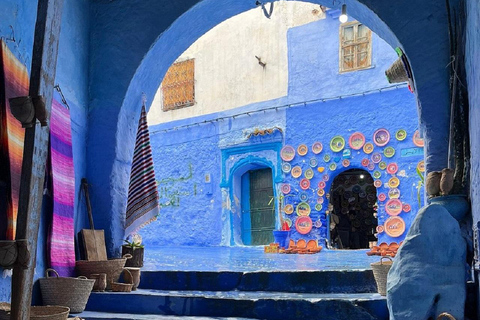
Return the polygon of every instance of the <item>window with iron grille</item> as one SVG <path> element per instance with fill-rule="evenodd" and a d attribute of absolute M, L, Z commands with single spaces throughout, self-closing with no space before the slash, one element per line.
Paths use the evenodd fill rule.
<path fill-rule="evenodd" d="M 195 101 L 194 72 L 194 59 L 190 59 L 184 61 L 175 63 L 170 67 L 165 76 L 162 83 L 163 106 L 161 110 L 165 111 L 174 110 L 194 105 Z"/>
<path fill-rule="evenodd" d="M 340 72 L 345 72 L 369 68 L 371 65 L 371 31 L 364 25 L 356 21 L 355 22 L 345 23 L 340 26 L 340 57 L 339 66 Z"/>

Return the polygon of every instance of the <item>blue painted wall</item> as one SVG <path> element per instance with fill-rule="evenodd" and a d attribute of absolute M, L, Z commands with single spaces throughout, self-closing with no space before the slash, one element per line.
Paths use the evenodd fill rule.
<path fill-rule="evenodd" d="M 76 179 L 75 188 L 79 190 L 80 180 L 86 173 L 86 139 L 88 126 L 87 121 L 88 87 L 88 69 L 89 59 L 88 55 L 89 37 L 89 0 L 75 0 L 73 1 L 65 1 L 60 39 L 56 79 L 69 103 L 72 121 L 72 133 L 73 153 Z M 8 39 L 12 37 L 10 25 L 14 28 L 15 42 L 7 40 L 9 47 L 19 60 L 23 62 L 30 70 L 37 2 L 28 0 L 4 0 L 0 5 L 0 36 Z M 37 251 L 37 264 L 35 278 L 43 277 L 46 264 L 46 249 L 45 245 L 47 230 L 46 222 L 42 220 L 40 228 Z M 75 228 L 76 232 L 85 227 L 87 221 L 83 202 L 77 196 L 75 200 Z M 0 301 L 8 301 L 10 297 L 10 278 L 4 279 L 0 277 Z M 39 303 L 38 287 L 35 288 L 34 302 Z"/>
<path fill-rule="evenodd" d="M 316 156 L 310 151 L 305 157 L 296 156 L 291 165 L 299 165 L 306 171 L 309 158 L 315 157 L 331 178 L 324 189 L 328 192 L 334 177 L 341 171 L 351 168 L 363 168 L 361 164 L 362 159 L 371 157 L 362 151 L 352 152 L 351 167 L 345 168 L 338 162 L 338 169 L 331 172 L 323 161 L 324 154 L 328 153 L 334 158 L 339 157 L 328 150 L 330 139 L 336 135 L 341 135 L 347 140 L 354 131 L 361 131 L 371 143 L 375 129 L 387 128 L 392 136 L 389 145 L 396 149 L 395 157 L 384 160 L 388 163 L 396 162 L 403 173 L 400 186 L 401 200 L 412 207 L 412 212 L 400 214 L 409 226 L 418 208 L 416 185 L 419 179 L 416 170 L 418 162 L 423 159 L 423 152 L 413 157 L 401 157 L 401 150 L 414 147 L 411 137 L 418 126 L 415 96 L 404 87 L 381 92 L 377 90 L 389 85 L 383 73 L 397 57 L 393 48 L 373 34 L 373 53 L 372 68 L 365 70 L 342 74 L 338 73 L 338 20 L 327 15 L 326 19 L 290 29 L 288 35 L 289 77 L 289 95 L 276 100 L 257 103 L 220 113 L 162 124 L 150 127 L 155 166 L 162 206 L 158 221 L 147 226 L 140 232 L 146 245 L 243 245 L 241 227 L 243 222 L 241 176 L 248 170 L 264 167 L 272 167 L 275 196 L 280 196 L 279 188 L 283 182 L 291 184 L 293 192 L 285 198 L 285 204 L 290 203 L 296 206 L 299 202 L 299 180 L 281 172 L 280 148 L 286 144 L 296 147 L 303 143 L 310 147 L 316 140 L 323 143 L 324 151 Z M 327 234 L 325 213 L 329 201 L 323 196 L 324 203 L 320 212 L 313 210 L 311 216 L 313 221 L 322 220 L 322 226 L 304 237 L 292 229 L 293 238 L 319 239 L 322 243 Z M 307 192 L 312 210 L 317 200 L 317 186 L 323 175 L 315 169 L 315 175 Z M 308 103 L 303 107 L 303 101 L 334 97 L 358 92 L 359 96 L 320 102 Z M 246 137 L 255 129 L 280 128 L 282 132 L 276 130 L 273 134 L 255 137 Z M 379 221 L 381 225 L 388 218 L 384 206 L 385 202 L 379 202 Z M 409 137 L 400 143 L 393 137 L 398 129 L 405 129 Z M 379 241 L 401 241 L 403 237 L 393 239 L 382 233 Z M 391 176 L 383 170 L 381 179 L 385 184 Z M 203 183 L 206 173 L 211 175 L 212 185 Z M 233 116 L 244 112 L 265 110 L 265 112 L 254 112 L 249 115 Z M 300 105 L 289 108 L 280 107 L 294 102 Z M 388 193 L 388 188 L 381 187 L 378 192 Z M 376 147 L 374 152 L 383 152 L 383 148 Z M 296 222 L 295 215 L 285 216 Z M 217 121 L 201 123 L 216 118 L 222 118 Z M 375 93 L 361 95 L 367 90 Z"/>

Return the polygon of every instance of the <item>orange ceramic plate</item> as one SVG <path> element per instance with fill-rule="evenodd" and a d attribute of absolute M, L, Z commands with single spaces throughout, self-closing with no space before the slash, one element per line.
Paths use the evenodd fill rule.
<path fill-rule="evenodd" d="M 301 176 L 302 172 L 302 170 L 300 166 L 296 166 L 292 168 L 291 173 L 291 174 L 293 178 L 297 178 Z"/>
<path fill-rule="evenodd" d="M 400 181 L 397 177 L 393 177 L 389 179 L 388 184 L 390 188 L 397 188 L 399 186 L 400 182 Z"/>
<path fill-rule="evenodd" d="M 398 199 L 392 199 L 388 200 L 385 206 L 385 210 L 387 213 L 388 214 L 392 216 L 396 216 L 400 214 L 402 212 L 403 208 L 403 206 L 400 200 Z"/>
<path fill-rule="evenodd" d="M 424 147 L 424 139 L 420 137 L 420 134 L 418 130 L 416 130 L 413 136 L 413 142 L 416 146 L 420 147 Z"/>
<path fill-rule="evenodd" d="M 298 145 L 297 152 L 300 156 L 302 156 L 306 155 L 308 151 L 308 147 L 304 144 L 303 144 L 299 146 Z"/>
<path fill-rule="evenodd" d="M 363 147 L 363 149 L 364 153 L 369 154 L 373 152 L 374 148 L 373 144 L 369 142 L 370 143 L 365 143 Z"/>
<path fill-rule="evenodd" d="M 303 216 L 298 218 L 297 219 L 295 225 L 296 226 L 296 230 L 301 234 L 307 234 L 311 231 L 312 227 L 312 220 L 307 216 Z M 298 242 L 297 245 L 298 246 L 299 246 Z"/>
<path fill-rule="evenodd" d="M 402 235 L 405 231 L 406 226 L 404 221 L 401 217 L 397 216 L 396 216 L 388 218 L 384 224 L 384 227 L 386 234 L 392 237 L 398 237 Z"/>
<path fill-rule="evenodd" d="M 293 205 L 289 204 L 288 204 L 286 205 L 285 205 L 284 209 L 283 209 L 286 214 L 292 214 L 294 210 Z"/>

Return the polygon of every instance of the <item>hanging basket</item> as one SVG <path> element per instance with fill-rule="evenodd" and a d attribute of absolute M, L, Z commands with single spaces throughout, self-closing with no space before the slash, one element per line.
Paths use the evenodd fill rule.
<path fill-rule="evenodd" d="M 401 57 L 399 57 L 392 65 L 390 68 L 385 71 L 386 76 L 390 84 L 391 83 L 398 83 L 408 81 L 408 75 L 405 69 L 404 64 Z"/>
<path fill-rule="evenodd" d="M 4 240 L 0 241 L 0 266 L 6 268 L 11 268 L 16 261 L 17 259 L 18 253 L 16 241 L 12 240 Z"/>
<path fill-rule="evenodd" d="M 387 278 L 388 273 L 391 267 L 393 262 L 391 258 L 385 256 L 380 259 L 380 262 L 372 263 L 371 265 L 376 283 L 377 285 L 378 293 L 383 296 L 386 296 Z M 384 262 L 383 259 L 388 259 L 389 261 Z"/>
<path fill-rule="evenodd" d="M 117 281 L 119 278 L 125 265 L 126 261 L 132 257 L 131 255 L 126 255 L 122 258 L 114 259 L 103 261 L 91 261 L 81 260 L 76 262 L 76 268 L 79 275 L 88 277 L 92 274 L 96 274 L 105 273 L 107 280 L 107 290 L 111 290 L 111 283 Z"/>
<path fill-rule="evenodd" d="M 39 278 L 43 301 L 43 305 L 60 305 L 69 307 L 72 313 L 78 313 L 83 312 L 93 287 L 95 280 L 89 279 L 83 276 L 78 278 L 60 277 L 54 269 L 47 269 L 45 272 L 45 278 Z M 49 277 L 49 272 L 53 272 L 57 277 Z"/>
<path fill-rule="evenodd" d="M 67 320 L 70 310 L 68 307 L 60 306 L 34 306 L 30 308 L 30 320 Z M 1 302 L 0 305 L 0 320 L 10 320 L 11 303 Z"/>

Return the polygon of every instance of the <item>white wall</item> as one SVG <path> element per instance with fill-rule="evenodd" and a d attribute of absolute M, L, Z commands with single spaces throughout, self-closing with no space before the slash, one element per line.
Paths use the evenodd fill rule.
<path fill-rule="evenodd" d="M 257 102 L 264 101 L 286 96 L 288 91 L 287 29 L 325 18 L 320 6 L 309 3 L 293 1 L 280 1 L 274 3 L 273 14 L 269 20 L 264 14 L 261 7 L 249 11 L 231 18 L 220 24 L 201 37 L 176 60 L 180 61 L 195 58 L 195 96 L 196 104 L 191 107 L 163 112 L 161 87 L 157 92 L 148 115 L 149 126 L 157 124 L 222 111 Z M 261 66 L 255 56 L 261 57 L 262 62 L 266 63 L 265 69 Z M 264 6 L 269 10 L 270 4 Z"/>

